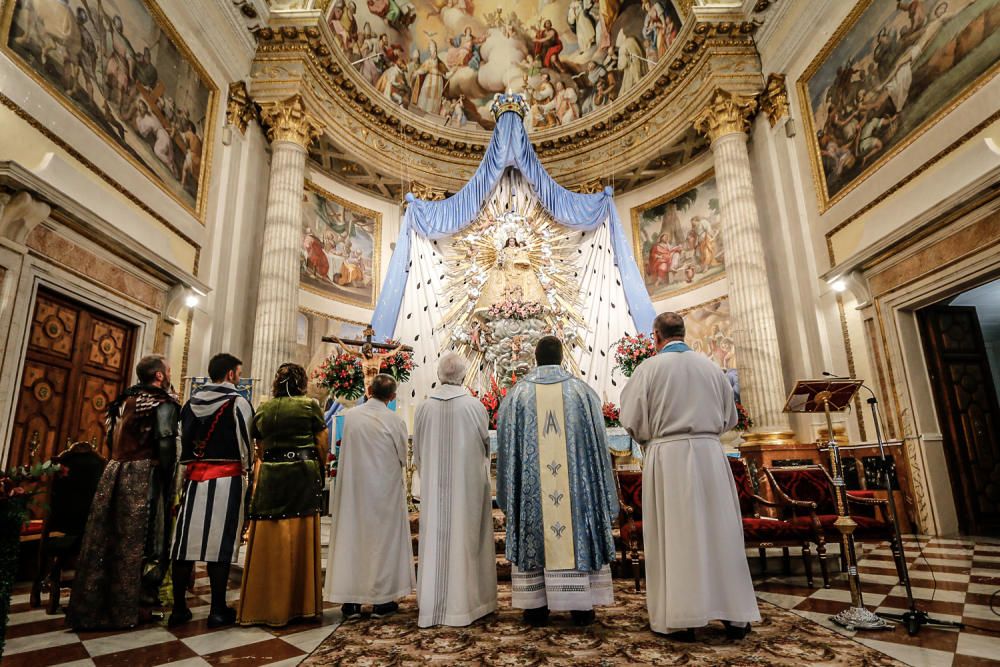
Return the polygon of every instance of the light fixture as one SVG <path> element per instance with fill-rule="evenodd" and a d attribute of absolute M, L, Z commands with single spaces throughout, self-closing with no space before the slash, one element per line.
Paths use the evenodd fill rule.
<path fill-rule="evenodd" d="M 200 300 L 199 296 L 195 293 L 189 293 L 185 298 L 184 302 L 186 307 L 192 309 L 198 306 Z"/>
<path fill-rule="evenodd" d="M 829 283 L 830 287 L 836 292 L 840 293 L 845 291 L 847 289 L 847 285 L 846 281 L 842 278 L 838 278 L 833 280 Z"/>

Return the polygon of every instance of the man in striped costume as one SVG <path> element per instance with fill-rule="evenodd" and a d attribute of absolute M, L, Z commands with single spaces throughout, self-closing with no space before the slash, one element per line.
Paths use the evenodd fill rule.
<path fill-rule="evenodd" d="M 236 562 L 244 518 L 245 498 L 252 474 L 253 452 L 249 428 L 253 421 L 253 408 L 238 392 L 236 386 L 241 377 L 242 361 L 224 352 L 212 358 L 209 364 L 210 383 L 193 395 L 181 412 L 182 442 L 180 463 L 185 465 L 183 494 L 172 546 L 174 606 L 168 625 L 173 627 L 191 620 L 192 616 L 185 599 L 187 585 L 190 581 L 195 561 L 206 562 L 211 586 L 211 607 L 207 622 L 209 628 L 233 624 L 236 618 L 236 610 L 226 605 L 226 591 L 231 563 Z"/>

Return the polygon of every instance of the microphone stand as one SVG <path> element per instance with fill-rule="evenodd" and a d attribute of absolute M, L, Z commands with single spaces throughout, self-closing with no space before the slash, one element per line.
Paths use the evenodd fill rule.
<path fill-rule="evenodd" d="M 866 400 L 872 412 L 881 462 L 883 483 L 887 494 L 889 512 L 898 549 L 901 577 L 904 586 L 909 607 L 907 611 L 901 614 L 878 612 L 877 615 L 889 620 L 895 621 L 905 626 L 910 636 L 916 636 L 924 625 L 931 625 L 964 629 L 964 623 L 932 618 L 926 611 L 919 609 L 913 595 L 903 541 L 900 530 L 893 494 L 889 465 L 886 456 L 877 399 L 874 392 L 866 385 L 861 384 L 872 396 Z"/>

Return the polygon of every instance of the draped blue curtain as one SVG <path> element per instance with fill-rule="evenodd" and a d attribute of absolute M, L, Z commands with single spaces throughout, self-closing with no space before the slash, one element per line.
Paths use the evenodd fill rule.
<path fill-rule="evenodd" d="M 450 236 L 459 232 L 476 220 L 483 206 L 508 167 L 513 167 L 522 173 L 546 211 L 560 224 L 576 230 L 589 231 L 608 221 L 614 255 L 634 325 L 639 332 L 650 331 L 655 313 L 614 204 L 612 188 L 608 187 L 600 194 L 578 194 L 561 187 L 545 171 L 529 140 L 521 118 L 516 112 L 508 111 L 501 114 L 482 162 L 469 182 L 453 196 L 441 201 L 426 201 L 415 198 L 411 192 L 405 196 L 408 204 L 373 317 L 373 327 L 379 339 L 394 335 L 409 272 L 411 232 L 432 239 Z"/>

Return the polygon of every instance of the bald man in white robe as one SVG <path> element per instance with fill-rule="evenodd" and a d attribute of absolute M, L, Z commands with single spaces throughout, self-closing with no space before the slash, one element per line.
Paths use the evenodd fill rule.
<path fill-rule="evenodd" d="M 373 604 L 372 617 L 383 617 L 399 609 L 396 600 L 412 593 L 415 578 L 403 473 L 406 459 L 407 427 L 403 420 L 387 407 L 396 395 L 396 381 L 390 376 L 380 373 L 371 381 L 368 401 L 345 412 L 337 483 L 333 486 L 332 523 L 324 594 L 325 600 L 343 603 L 342 610 L 345 620 L 360 617 L 362 605 Z"/>
<path fill-rule="evenodd" d="M 497 609 L 496 557 L 492 517 L 492 498 L 489 475 L 490 455 L 487 410 L 463 385 L 468 363 L 459 355 L 450 351 L 441 357 L 438 368 L 439 385 L 417 409 L 414 426 L 414 461 L 424 490 L 421 500 L 417 594 L 419 628 L 437 625 L 465 626 Z"/>
<path fill-rule="evenodd" d="M 647 601 L 651 630 L 683 641 L 695 640 L 694 630 L 714 620 L 722 621 L 730 638 L 742 638 L 750 631 L 750 623 L 760 619 L 744 547 L 738 498 L 732 474 L 719 437 L 738 423 L 732 388 L 724 372 L 705 356 L 691 350 L 684 342 L 684 320 L 676 313 L 662 313 L 654 323 L 654 341 L 660 353 L 640 364 L 622 392 L 620 421 L 634 439 L 646 446 L 642 483 L 643 531 L 647 586 Z"/>

